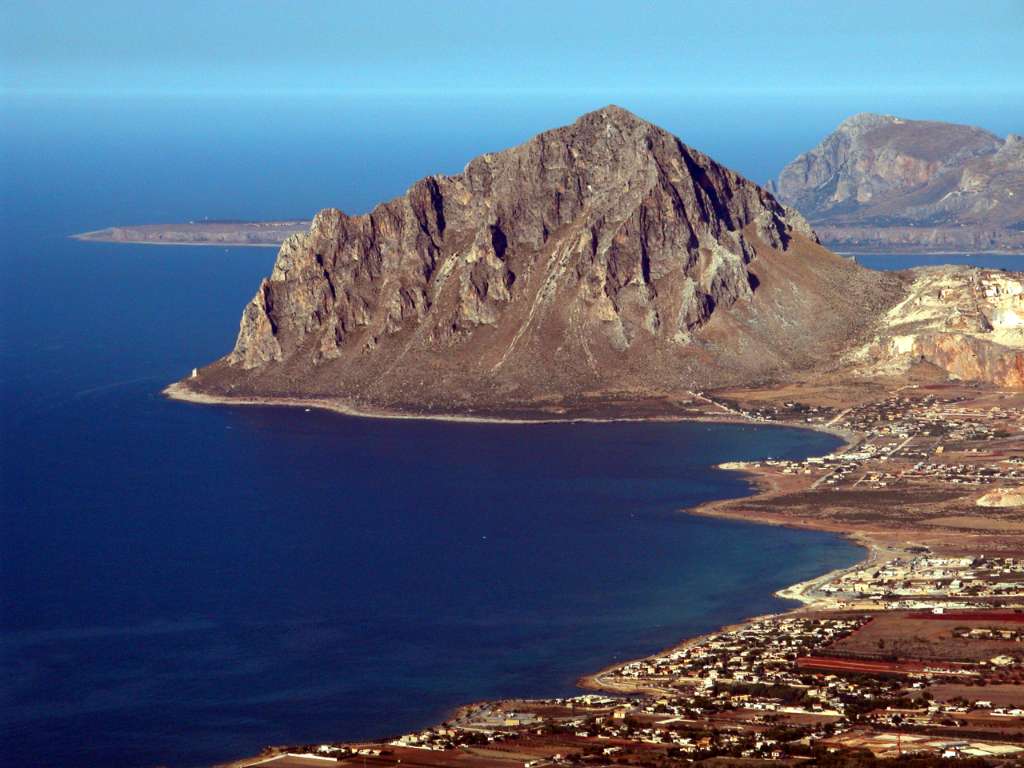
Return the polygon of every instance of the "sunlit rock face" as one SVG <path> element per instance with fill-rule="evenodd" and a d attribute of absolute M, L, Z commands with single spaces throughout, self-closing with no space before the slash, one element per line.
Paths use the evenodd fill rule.
<path fill-rule="evenodd" d="M 861 363 L 866 371 L 879 374 L 902 373 L 917 361 L 927 362 L 948 373 L 951 378 L 987 382 L 1009 388 L 1024 388 L 1024 274 L 964 267 L 942 267 L 914 271 L 914 279 L 905 298 L 882 317 L 873 340 L 850 355 L 850 360 Z"/>
<path fill-rule="evenodd" d="M 847 119 L 821 143 L 786 166 L 769 188 L 783 201 L 804 213 L 829 247 L 945 250 L 1024 249 L 1024 139 L 1012 134 L 1004 140 L 980 128 L 938 122 L 906 120 L 888 115 L 860 114 Z"/>

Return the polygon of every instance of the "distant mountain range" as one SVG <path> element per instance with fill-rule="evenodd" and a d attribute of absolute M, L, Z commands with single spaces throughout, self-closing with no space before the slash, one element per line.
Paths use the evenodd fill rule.
<path fill-rule="evenodd" d="M 821 375 L 902 376 L 911 368 L 1016 386 L 1024 386 L 1024 287 L 1013 279 L 1000 282 L 980 270 L 950 270 L 924 275 L 870 271 L 823 248 L 803 217 L 760 187 L 622 108 L 609 106 L 511 149 L 477 157 L 460 174 L 431 176 L 414 184 L 406 194 L 357 217 L 329 208 L 318 213 L 308 231 L 285 240 L 273 270 L 244 311 L 234 351 L 180 383 L 171 394 L 221 399 L 335 399 L 359 408 L 420 412 L 531 410 L 571 413 L 583 403 L 607 399 L 667 402 L 705 387 L 785 381 Z"/>
<path fill-rule="evenodd" d="M 794 159 L 768 187 L 781 201 L 802 211 L 827 246 L 844 251 L 1024 251 L 1024 139 L 1011 133 L 1005 140 L 979 128 L 939 122 L 907 120 L 891 116 L 864 113 L 845 120 L 816 147 Z"/>

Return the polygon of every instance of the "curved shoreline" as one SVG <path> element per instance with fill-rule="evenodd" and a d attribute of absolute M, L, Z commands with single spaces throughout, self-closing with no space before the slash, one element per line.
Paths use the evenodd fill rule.
<path fill-rule="evenodd" d="M 699 421 L 680 417 L 546 417 L 528 418 L 475 415 L 422 413 L 359 407 L 338 399 L 289 397 L 232 396 L 213 395 L 192 390 L 178 381 L 164 388 L 161 393 L 170 399 L 205 405 L 244 405 L 270 407 L 288 407 L 323 410 L 351 417 L 390 420 L 422 420 L 460 423 L 525 425 L 532 424 L 645 422 L 675 422 L 688 420 Z"/>
<path fill-rule="evenodd" d="M 659 695 L 665 692 L 655 688 L 616 685 L 607 679 L 608 675 L 626 664 L 691 648 L 720 634 L 740 629 L 754 622 L 798 612 L 826 608 L 819 604 L 820 600 L 810 594 L 816 588 L 843 573 L 856 570 L 877 559 L 877 548 L 857 533 L 827 531 L 851 542 L 864 549 L 866 553 L 864 557 L 851 564 L 774 591 L 772 595 L 777 598 L 801 603 L 784 611 L 750 616 L 738 621 L 723 625 L 702 634 L 684 638 L 679 642 L 642 657 L 620 661 L 578 679 L 576 685 L 582 689 L 622 694 L 640 694 Z M 795 529 L 810 529 L 802 526 L 787 526 L 775 523 L 778 527 L 789 527 Z M 772 525 L 768 522 L 744 520 L 755 524 Z M 687 513 L 695 514 L 702 504 L 692 510 L 682 510 Z M 721 519 L 740 519 L 717 516 Z"/>
<path fill-rule="evenodd" d="M 190 389 L 180 380 L 161 389 L 161 394 L 169 399 L 201 405 L 284 407 L 323 410 L 351 417 L 390 420 L 416 420 L 479 424 L 506 424 L 515 425 L 593 423 L 638 423 L 642 422 L 665 423 L 691 422 L 696 423 L 724 423 L 797 429 L 821 432 L 840 438 L 843 442 L 840 450 L 846 450 L 857 440 L 857 436 L 844 430 L 820 424 L 791 424 L 752 419 L 733 413 L 710 414 L 703 418 L 680 414 L 624 416 L 551 416 L 523 417 L 420 412 L 362 407 L 336 398 L 214 395 Z"/>
<path fill-rule="evenodd" d="M 167 398 L 203 405 L 240 405 L 297 407 L 322 410 L 353 417 L 401 420 L 427 420 L 462 423 L 524 425 L 541 424 L 639 422 L 663 422 L 726 423 L 798 429 L 827 433 L 843 441 L 837 451 L 845 451 L 859 440 L 859 435 L 824 424 L 788 424 L 750 418 L 724 409 L 722 413 L 696 418 L 682 415 L 621 417 L 556 417 L 520 418 L 476 415 L 420 413 L 361 408 L 337 399 L 289 397 L 235 397 L 211 395 L 191 390 L 182 382 L 174 382 L 161 391 Z M 877 549 L 862 533 L 833 530 L 821 526 L 803 525 L 719 513 L 714 505 L 754 497 L 763 491 L 757 487 L 757 474 L 740 467 L 730 467 L 727 462 L 715 466 L 721 470 L 741 473 L 750 479 L 750 493 L 743 496 L 711 500 L 681 511 L 687 514 L 736 520 L 756 524 L 830 532 L 865 549 L 864 557 L 851 564 L 775 591 L 772 596 L 800 603 L 788 610 L 748 617 L 695 636 L 685 637 L 668 647 L 639 658 L 644 658 L 696 645 L 715 635 L 742 627 L 755 621 L 810 609 L 819 601 L 812 594 L 815 589 L 841 573 L 857 569 L 877 559 Z M 575 682 L 579 689 L 617 694 L 662 694 L 657 688 L 619 686 L 606 679 L 608 674 L 635 659 L 625 659 L 579 678 Z M 456 712 L 474 704 L 462 704 Z"/>

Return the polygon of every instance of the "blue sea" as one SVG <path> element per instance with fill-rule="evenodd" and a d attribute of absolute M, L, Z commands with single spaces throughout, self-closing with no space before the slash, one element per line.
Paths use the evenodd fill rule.
<path fill-rule="evenodd" d="M 359 213 L 430 172 L 456 172 L 475 154 L 509 145 L 588 108 L 556 101 L 539 106 L 357 100 L 337 104 L 217 100 L 27 98 L 3 103 L 0 317 L 0 755 L 12 766 L 198 766 L 256 752 L 264 745 L 387 736 L 440 720 L 453 706 L 482 698 L 571 694 L 578 676 L 740 618 L 785 607 L 772 590 L 858 560 L 861 550 L 832 535 L 688 517 L 678 510 L 705 500 L 749 493 L 741 477 L 711 468 L 721 460 L 804 456 L 834 449 L 835 437 L 807 431 L 735 425 L 613 423 L 516 426 L 357 419 L 302 409 L 196 406 L 163 399 L 162 386 L 230 350 L 244 304 L 273 263 L 273 249 L 165 248 L 77 242 L 66 235 L 115 224 L 218 218 L 301 218 L 328 204 Z M 740 115 L 696 114 L 662 105 L 651 116 L 760 181 L 775 172 L 802 136 L 791 136 L 765 159 L 766 138 L 744 143 Z"/>
<path fill-rule="evenodd" d="M 886 270 L 899 270 L 916 267 L 926 267 L 939 266 L 952 263 L 978 267 L 1016 271 L 1024 271 L 1024 256 L 1004 253 L 979 253 L 973 254 L 938 255 L 886 254 L 859 254 L 855 257 L 857 262 L 871 269 Z"/>

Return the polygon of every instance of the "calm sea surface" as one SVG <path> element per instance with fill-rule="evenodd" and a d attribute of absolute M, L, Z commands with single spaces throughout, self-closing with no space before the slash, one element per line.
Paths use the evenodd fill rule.
<path fill-rule="evenodd" d="M 980 254 L 933 255 L 928 256 L 899 254 L 888 255 L 884 254 L 856 255 L 857 262 L 872 269 L 885 270 L 899 270 L 915 267 L 940 266 L 946 264 L 957 264 L 1014 271 L 1024 271 L 1024 256 L 1007 254 L 978 253 Z"/>
<path fill-rule="evenodd" d="M 748 492 L 742 479 L 709 467 L 726 459 L 803 456 L 833 449 L 834 438 L 812 432 L 727 425 L 659 424 L 507 426 L 364 420 L 278 408 L 211 408 L 166 401 L 158 393 L 165 384 L 230 349 L 242 307 L 274 260 L 273 250 L 120 246 L 71 242 L 65 235 L 112 224 L 184 219 L 308 216 L 325 203 L 360 211 L 432 170 L 455 171 L 476 152 L 498 148 L 572 115 L 519 113 L 497 125 L 487 104 L 444 115 L 421 104 L 327 108 L 313 120 L 296 121 L 289 110 L 249 104 L 37 100 L 3 105 L 0 324 L 0 752 L 10 764 L 77 766 L 194 766 L 253 752 L 265 744 L 388 735 L 437 720 L 456 704 L 487 697 L 572 693 L 577 676 L 747 615 L 782 608 L 772 590 L 858 559 L 860 550 L 832 536 L 681 516 L 681 506 Z"/>

